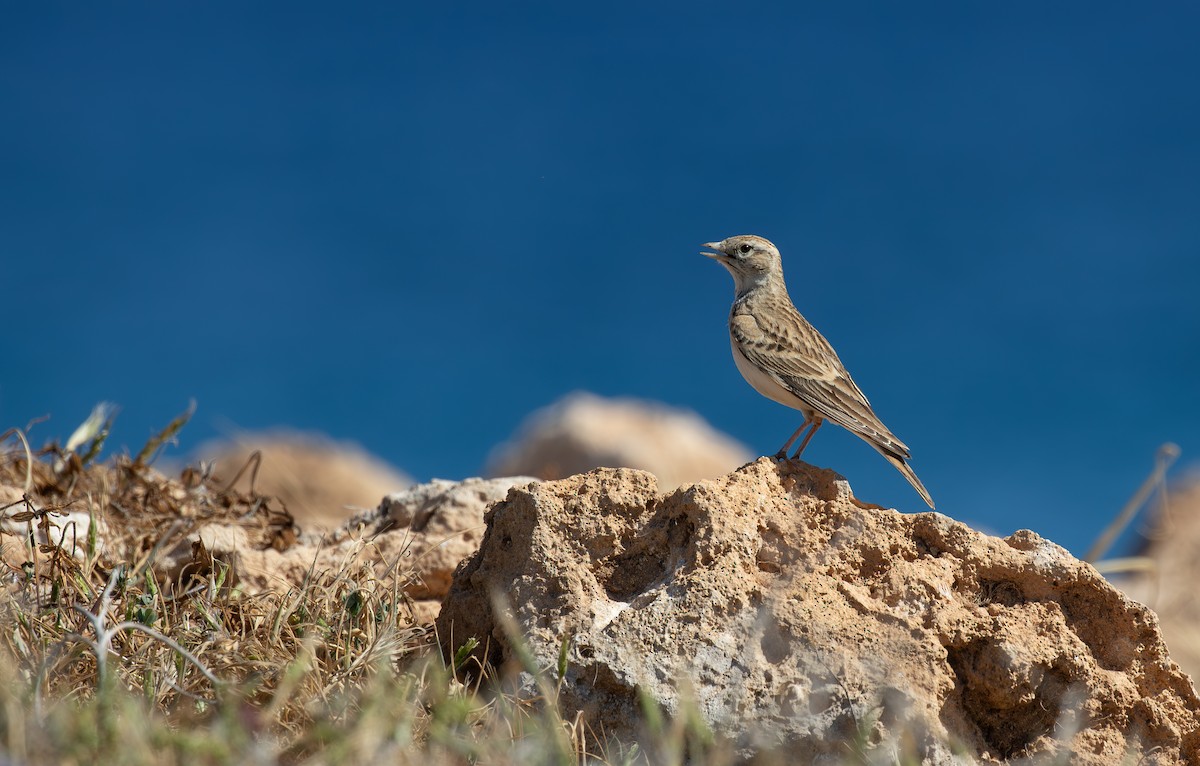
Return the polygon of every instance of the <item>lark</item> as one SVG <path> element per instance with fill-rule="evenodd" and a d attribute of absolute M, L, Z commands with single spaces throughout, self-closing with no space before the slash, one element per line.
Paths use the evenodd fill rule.
<path fill-rule="evenodd" d="M 744 235 L 702 245 L 713 252 L 702 252 L 728 269 L 735 282 L 735 297 L 729 318 L 732 352 L 737 367 L 749 384 L 765 397 L 802 412 L 804 420 L 775 456 L 786 460 L 788 450 L 808 428 L 792 459 L 797 459 L 826 419 L 844 427 L 870 444 L 908 480 L 931 509 L 935 507 L 930 495 L 908 464 L 910 450 L 882 423 L 828 341 L 795 309 L 784 282 L 780 253 L 774 244 L 761 237 Z"/>

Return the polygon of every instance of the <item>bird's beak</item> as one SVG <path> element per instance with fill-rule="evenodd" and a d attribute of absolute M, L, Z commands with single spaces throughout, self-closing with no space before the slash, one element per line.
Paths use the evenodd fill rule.
<path fill-rule="evenodd" d="M 701 246 L 717 252 L 701 252 L 701 254 L 709 258 L 718 259 L 726 257 L 726 254 L 721 251 L 720 247 L 721 243 L 719 241 L 714 243 L 705 243 Z"/>

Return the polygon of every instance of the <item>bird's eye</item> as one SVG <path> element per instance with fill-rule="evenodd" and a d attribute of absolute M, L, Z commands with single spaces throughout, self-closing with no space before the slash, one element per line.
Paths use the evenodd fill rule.
<path fill-rule="evenodd" d="M 747 243 L 743 243 L 739 248 L 740 253 L 744 254 L 748 254 L 752 250 L 752 246 Z"/>

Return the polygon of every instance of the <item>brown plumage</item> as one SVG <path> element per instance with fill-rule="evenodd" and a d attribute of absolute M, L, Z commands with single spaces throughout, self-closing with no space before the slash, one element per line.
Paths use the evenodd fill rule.
<path fill-rule="evenodd" d="M 758 392 L 775 401 L 801 411 L 805 420 L 776 455 L 781 458 L 806 428 L 810 429 L 792 459 L 798 458 L 813 436 L 826 419 L 847 429 L 874 447 L 907 479 L 932 509 L 935 503 L 908 464 L 910 450 L 878 419 L 865 395 L 855 383 L 830 344 L 795 308 L 785 286 L 779 252 L 772 243 L 758 236 L 742 235 L 703 245 L 715 252 L 702 253 L 724 265 L 735 280 L 735 298 L 729 317 L 732 352 L 739 371 Z"/>

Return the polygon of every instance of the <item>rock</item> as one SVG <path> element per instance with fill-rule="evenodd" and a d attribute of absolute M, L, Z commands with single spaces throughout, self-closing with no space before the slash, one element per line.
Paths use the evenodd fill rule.
<path fill-rule="evenodd" d="M 0 514 L 4 518 L 0 523 L 0 563 L 12 571 L 19 571 L 22 565 L 29 557 L 29 548 L 26 537 L 27 529 L 24 524 L 12 521 L 10 517 L 27 509 L 22 502 L 23 492 L 21 488 L 0 484 L 0 508 L 4 509 Z"/>
<path fill-rule="evenodd" d="M 688 482 L 717 477 L 753 459 L 748 449 L 728 436 L 717 431 L 696 414 L 657 403 L 628 399 L 605 399 L 580 391 L 530 415 L 511 441 L 497 448 L 487 463 L 487 475 L 531 475 L 546 479 L 562 478 L 602 466 L 639 468 L 655 474 L 663 487 L 672 488 Z"/>
<path fill-rule="evenodd" d="M 358 515 L 333 532 L 323 534 L 307 533 L 283 551 L 254 542 L 243 527 L 226 523 L 203 525 L 160 559 L 159 570 L 167 582 L 185 581 L 193 573 L 205 576 L 215 560 L 230 566 L 228 582 L 251 592 L 299 586 L 310 571 L 336 571 L 345 566 L 371 566 L 377 579 L 387 581 L 400 576 L 404 591 L 413 601 L 417 622 L 432 622 L 450 585 L 452 574 L 462 559 L 476 551 L 482 538 L 484 510 L 492 503 L 503 498 L 512 486 L 538 481 L 529 477 L 509 477 L 487 480 L 474 478 L 459 482 L 436 480 L 387 496 L 375 511 Z"/>
<path fill-rule="evenodd" d="M 407 567 L 411 567 L 417 576 L 407 589 L 410 597 L 438 602 L 448 593 L 454 570 L 460 562 L 478 549 L 484 528 L 484 511 L 493 503 L 504 498 L 511 487 L 538 482 L 535 478 L 523 476 L 489 479 L 471 478 L 458 482 L 437 479 L 388 496 L 373 515 L 358 519 L 369 537 L 381 545 L 381 540 L 393 540 L 403 544 Z M 355 533 L 343 530 L 347 540 L 355 538 Z"/>
<path fill-rule="evenodd" d="M 61 549 L 81 563 L 87 559 L 89 534 L 93 519 L 88 513 L 77 511 L 50 511 L 34 512 L 44 508 L 45 504 L 35 497 L 31 499 L 32 509 L 22 501 L 23 491 L 17 487 L 0 485 L 0 550 L 0 561 L 12 571 L 19 571 L 24 564 L 35 557 L 30 546 L 30 531 L 32 531 L 32 542 L 40 546 L 51 546 Z M 104 552 L 104 542 L 108 535 L 108 529 L 103 519 L 96 519 L 96 553 Z M 42 558 L 47 555 L 45 551 L 40 551 Z"/>
<path fill-rule="evenodd" d="M 1153 608 L 1159 617 L 1163 634 L 1172 656 L 1195 682 L 1200 676 L 1200 593 L 1195 585 L 1200 581 L 1200 477 L 1195 477 L 1169 489 L 1168 502 L 1159 507 L 1145 533 L 1145 544 L 1139 555 L 1151 566 L 1119 579 L 1118 583 L 1127 594 Z"/>
<path fill-rule="evenodd" d="M 792 763 L 842 762 L 848 742 L 905 743 L 914 762 L 951 763 L 959 750 L 985 763 L 1044 756 L 1069 747 L 1077 764 L 1196 763 L 1200 749 L 1200 699 L 1164 647 L 1153 612 L 1121 595 L 1091 567 L 1029 531 L 1002 539 L 984 535 L 937 513 L 906 515 L 859 502 L 843 479 L 830 471 L 763 458 L 727 476 L 661 495 L 649 472 L 609 469 L 515 489 L 489 510 L 482 548 L 459 568 L 436 625 L 447 656 L 471 637 L 479 638 L 478 659 L 502 668 L 518 664 L 504 616 L 521 631 L 538 667 L 555 669 L 564 637 L 571 641 L 559 698 L 567 720 L 581 714 L 589 730 L 628 741 L 639 739 L 640 695 L 654 699 L 671 715 L 691 702 L 709 726 L 730 739 L 743 755 L 780 746 Z"/>
<path fill-rule="evenodd" d="M 214 462 L 216 475 L 224 482 L 230 481 L 244 468 L 253 451 L 262 451 L 262 461 L 254 480 L 257 493 L 278 497 L 302 528 L 308 530 L 326 530 L 338 527 L 355 515 L 355 509 L 375 508 L 382 496 L 411 484 L 410 479 L 357 445 L 334 441 L 323 435 L 281 431 L 242 435 L 233 441 L 208 444 L 199 450 L 202 459 Z M 245 490 L 250 488 L 251 467 L 244 471 L 235 487 Z"/>

